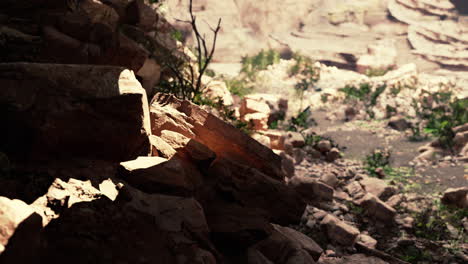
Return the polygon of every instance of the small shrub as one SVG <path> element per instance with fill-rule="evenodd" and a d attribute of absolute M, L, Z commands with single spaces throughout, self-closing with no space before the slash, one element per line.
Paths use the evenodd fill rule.
<path fill-rule="evenodd" d="M 249 86 L 248 85 L 246 80 L 240 79 L 227 79 L 225 80 L 224 80 L 228 89 L 231 93 L 231 94 L 239 96 L 241 98 L 253 92 L 253 87 Z"/>
<path fill-rule="evenodd" d="M 310 106 L 309 106 L 294 117 L 291 117 L 288 124 L 287 130 L 290 131 L 294 131 L 299 132 L 306 129 L 310 126 L 315 125 L 317 125 L 316 121 L 312 118 L 311 117 L 312 112 L 311 114 Z"/>
<path fill-rule="evenodd" d="M 364 158 L 364 169 L 367 170 L 370 175 L 374 177 L 378 177 L 378 174 L 376 170 L 379 168 L 383 169 L 385 173 L 387 173 L 391 170 L 390 163 L 391 153 L 389 150 L 385 149 L 376 149 Z"/>
<path fill-rule="evenodd" d="M 371 68 L 366 70 L 365 75 L 367 75 L 369 77 L 374 77 L 383 76 L 387 73 L 393 68 L 390 67 L 388 68 Z"/>
<path fill-rule="evenodd" d="M 374 118 L 375 114 L 372 108 L 377 104 L 377 100 L 380 95 L 386 90 L 386 85 L 383 85 L 375 87 L 368 83 L 362 83 L 357 87 L 352 85 L 348 85 L 340 89 L 341 92 L 345 93 L 346 97 L 346 101 L 356 101 L 363 102 L 365 107 L 366 112 L 370 118 Z"/>
<path fill-rule="evenodd" d="M 262 70 L 266 70 L 269 65 L 273 65 L 279 63 L 280 59 L 280 53 L 274 50 L 266 50 L 268 51 L 261 50 L 258 54 L 250 57 L 249 56 L 243 57 L 241 61 L 242 65 L 241 72 L 246 74 L 250 79 L 255 79 L 257 73 Z"/>
<path fill-rule="evenodd" d="M 454 98 L 451 92 L 426 93 L 426 95 L 422 101 L 423 102 L 417 102 L 414 98 L 411 105 L 415 111 L 417 119 L 424 122 L 417 122 L 420 124 L 414 126 L 410 139 L 414 139 L 427 138 L 427 134 L 437 137 L 442 146 L 447 149 L 453 151 L 453 140 L 455 135 L 453 131 L 454 127 L 467 123 L 468 123 L 468 99 L 460 99 Z"/>

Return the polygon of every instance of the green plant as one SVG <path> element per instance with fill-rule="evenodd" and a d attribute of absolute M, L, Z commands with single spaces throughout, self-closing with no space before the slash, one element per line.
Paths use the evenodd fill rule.
<path fill-rule="evenodd" d="M 392 68 L 390 67 L 386 68 L 370 68 L 365 71 L 365 75 L 367 75 L 369 77 L 375 77 L 382 76 L 389 72 Z"/>
<path fill-rule="evenodd" d="M 246 95 L 252 93 L 253 89 L 253 87 L 248 86 L 247 81 L 243 79 L 225 79 L 225 82 L 228 89 L 231 93 L 231 94 L 236 95 L 242 98 Z"/>
<path fill-rule="evenodd" d="M 252 56 L 248 56 L 242 57 L 241 64 L 242 62 L 241 72 L 246 74 L 250 79 L 255 79 L 257 73 L 262 70 L 266 70 L 269 65 L 273 65 L 279 63 L 280 59 L 280 53 L 274 50 L 268 50 L 266 51 L 262 50 L 256 55 Z"/>
<path fill-rule="evenodd" d="M 303 101 L 305 92 L 315 85 L 315 84 L 320 78 L 320 70 L 314 66 L 314 63 L 312 59 L 304 56 L 296 52 L 293 56 L 295 63 L 289 70 L 290 77 L 294 75 L 298 77 L 298 82 L 296 83 L 295 88 L 296 93 L 300 99 L 300 109 L 304 108 L 303 107 Z"/>
<path fill-rule="evenodd" d="M 468 209 L 464 209 L 454 208 L 441 204 L 440 199 L 433 200 L 433 206 L 429 207 L 422 211 L 414 215 L 415 223 L 415 235 L 419 237 L 435 241 L 446 240 L 451 240 L 456 243 L 451 237 L 450 232 L 447 227 L 448 223 L 460 231 L 461 236 L 455 239 L 461 241 L 464 243 L 468 242 L 468 237 L 463 228 L 462 221 L 463 218 L 468 217 Z"/>
<path fill-rule="evenodd" d="M 385 149 L 376 149 L 364 158 L 364 169 L 367 170 L 370 175 L 371 176 L 376 177 L 380 176 L 376 169 L 381 169 L 386 173 L 390 171 L 391 170 L 390 163 L 391 152 L 389 150 Z"/>
<path fill-rule="evenodd" d="M 312 118 L 311 117 L 312 112 L 311 114 L 310 106 L 309 106 L 297 115 L 290 118 L 287 129 L 289 131 L 297 131 L 299 132 L 308 128 L 309 126 L 313 125 L 317 125 L 316 121 Z"/>
<path fill-rule="evenodd" d="M 356 101 L 363 102 L 366 112 L 370 118 L 374 118 L 375 114 L 372 109 L 377 103 L 378 97 L 386 90 L 386 84 L 375 87 L 368 83 L 361 83 L 358 87 L 351 85 L 347 85 L 339 90 L 345 94 L 346 101 Z"/>
<path fill-rule="evenodd" d="M 171 35 L 171 37 L 175 40 L 182 42 L 183 40 L 183 36 L 182 32 L 181 32 L 178 30 L 173 30 L 170 35 Z"/>
<path fill-rule="evenodd" d="M 429 93 L 427 91 L 421 103 L 414 99 L 411 105 L 415 111 L 417 119 L 424 121 L 418 126 L 414 126 L 412 131 L 413 133 L 410 139 L 417 139 L 427 137 L 423 135 L 422 130 L 425 134 L 429 134 L 435 136 L 443 147 L 449 150 L 453 151 L 453 141 L 455 134 L 452 128 L 463 124 L 468 123 L 468 99 L 462 99 L 454 98 L 451 92 L 445 92 Z"/>

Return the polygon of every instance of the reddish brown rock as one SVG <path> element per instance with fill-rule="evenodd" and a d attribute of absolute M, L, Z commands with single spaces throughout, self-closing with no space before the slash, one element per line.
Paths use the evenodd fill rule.
<path fill-rule="evenodd" d="M 364 190 L 376 196 L 380 199 L 384 201 L 385 201 L 389 198 L 394 194 L 396 193 L 396 189 L 394 187 L 388 186 L 386 182 L 377 178 L 367 177 L 360 181 L 360 184 L 363 186 Z"/>
<path fill-rule="evenodd" d="M 163 94 L 157 94 L 153 100 L 150 109 L 151 115 L 152 131 L 154 135 L 159 136 L 163 130 L 168 130 L 177 132 L 185 136 L 196 140 L 203 144 L 216 153 L 217 157 L 221 157 L 255 168 L 269 176 L 276 179 L 283 180 L 284 176 L 281 169 L 281 158 L 275 154 L 269 149 L 235 128 L 189 102 L 176 99 L 174 96 Z"/>
<path fill-rule="evenodd" d="M 189 158 L 193 161 L 197 163 L 205 163 L 208 165 L 216 158 L 216 154 L 207 147 L 199 142 L 193 139 L 188 138 L 181 134 L 173 131 L 163 130 L 161 133 L 161 139 L 167 143 L 181 155 Z"/>
<path fill-rule="evenodd" d="M 360 206 L 366 209 L 366 211 L 369 216 L 386 224 L 392 224 L 396 215 L 396 210 L 388 205 L 377 197 L 370 193 L 367 193 L 361 200 L 357 201 Z"/>
<path fill-rule="evenodd" d="M 441 200 L 444 204 L 450 205 L 454 205 L 460 208 L 468 208 L 468 187 L 463 187 L 459 188 L 450 188 L 445 191 Z"/>
<path fill-rule="evenodd" d="M 329 214 L 319 223 L 325 228 L 328 237 L 332 242 L 346 246 L 353 246 L 356 241 L 359 234 L 359 230 L 357 228 L 353 227 L 338 219 L 334 215 Z"/>
<path fill-rule="evenodd" d="M 1 133 L 1 140 L 0 144 L 9 156 L 21 159 L 42 159 L 67 157 L 72 158 L 81 157 L 120 161 L 134 158 L 140 155 L 147 155 L 150 150 L 149 140 L 150 126 L 146 94 L 132 72 L 123 68 L 103 66 L 19 63 L 0 64 L 0 101 L 4 110 L 4 128 Z"/>
<path fill-rule="evenodd" d="M 215 182 L 216 192 L 223 197 L 229 197 L 230 201 L 242 204 L 247 207 L 261 209 L 268 213 L 270 221 L 277 224 L 286 225 L 299 222 L 306 205 L 302 200 L 300 195 L 294 190 L 280 181 L 271 178 L 254 168 L 247 167 L 224 159 L 217 159 L 211 166 L 208 172 L 209 180 Z M 211 203 L 210 199 L 206 201 L 202 203 Z M 214 188 L 207 186 L 206 188 Z"/>
<path fill-rule="evenodd" d="M 331 201 L 333 198 L 333 192 L 334 192 L 333 188 L 324 183 L 318 181 L 310 177 L 295 176 L 288 181 L 288 185 L 298 192 L 305 200 L 310 201 Z"/>
<path fill-rule="evenodd" d="M 133 186 L 148 193 L 158 193 L 182 196 L 187 196 L 194 192 L 193 178 L 201 176 L 188 174 L 181 160 L 175 159 L 168 160 L 160 157 L 140 157 L 135 160 L 124 162 L 122 162 L 119 171 L 119 176 L 129 183 Z"/>

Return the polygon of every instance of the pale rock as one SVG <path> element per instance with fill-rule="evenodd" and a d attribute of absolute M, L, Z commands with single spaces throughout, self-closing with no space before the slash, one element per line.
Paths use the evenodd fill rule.
<path fill-rule="evenodd" d="M 285 144 L 289 144 L 293 146 L 291 147 L 298 148 L 302 147 L 305 145 L 305 141 L 304 138 L 301 133 L 297 132 L 288 132 L 286 135 Z"/>
<path fill-rule="evenodd" d="M 355 243 L 360 233 L 358 229 L 350 225 L 349 225 L 330 214 L 326 215 L 320 223 L 326 230 L 327 236 L 332 242 L 346 246 L 353 246 Z"/>
<path fill-rule="evenodd" d="M 233 105 L 234 104 L 234 100 L 230 92 L 227 87 L 225 82 L 221 81 L 210 80 L 206 85 L 203 91 L 203 94 L 209 98 L 216 101 L 217 99 L 221 99 L 222 100 L 224 105 L 229 106 Z"/>
<path fill-rule="evenodd" d="M 358 205 L 364 208 L 369 216 L 380 221 L 385 224 L 390 224 L 393 222 L 396 215 L 396 210 L 389 206 L 384 202 L 377 197 L 372 194 L 367 193 L 363 198 L 357 201 Z"/>
<path fill-rule="evenodd" d="M 252 135 L 252 138 L 256 140 L 263 145 L 269 148 L 273 148 L 271 146 L 271 142 L 270 137 L 267 136 L 263 134 L 256 133 Z"/>
<path fill-rule="evenodd" d="M 394 187 L 388 186 L 386 182 L 383 180 L 377 178 L 369 177 L 368 177 L 361 180 L 360 183 L 364 189 L 366 191 L 374 195 L 380 199 L 384 201 L 385 201 L 391 196 L 396 193 L 396 189 Z"/>

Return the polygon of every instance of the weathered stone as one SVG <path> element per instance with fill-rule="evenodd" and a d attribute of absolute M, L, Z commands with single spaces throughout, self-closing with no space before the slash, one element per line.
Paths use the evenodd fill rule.
<path fill-rule="evenodd" d="M 359 198 L 363 196 L 364 196 L 365 192 L 361 185 L 358 181 L 353 181 L 345 187 L 345 191 L 347 191 L 350 195 L 351 197 L 355 198 Z"/>
<path fill-rule="evenodd" d="M 271 177 L 276 179 L 283 180 L 284 178 L 281 167 L 281 158 L 275 154 L 269 149 L 248 136 L 237 129 L 187 101 L 181 101 L 170 95 L 161 94 L 157 94 L 154 98 L 150 109 L 151 113 L 152 129 L 153 134 L 157 136 L 161 136 L 161 131 L 168 130 L 177 132 L 189 138 L 193 138 L 203 144 L 216 153 L 218 158 L 222 157 L 236 162 L 250 166 Z"/>
<path fill-rule="evenodd" d="M 279 232 L 285 236 L 292 241 L 293 241 L 298 244 L 301 248 L 308 252 L 311 257 L 316 261 L 317 261 L 323 252 L 323 249 L 313 240 L 309 237 L 293 229 L 276 225 L 274 225 L 274 228 Z"/>
<path fill-rule="evenodd" d="M 0 100 L 6 109 L 2 112 L 5 116 L 1 145 L 9 156 L 24 159 L 38 160 L 52 158 L 62 158 L 65 154 L 68 158 L 81 157 L 122 161 L 149 154 L 150 148 L 148 136 L 150 132 L 149 117 L 146 94 L 132 72 L 123 68 L 102 66 L 18 63 L 0 64 L 0 84 L 3 88 L 0 92 Z"/>
<path fill-rule="evenodd" d="M 286 134 L 285 143 L 285 144 L 289 144 L 293 146 L 291 147 L 298 148 L 302 147 L 305 145 L 305 141 L 303 135 L 298 132 L 289 132 Z"/>
<path fill-rule="evenodd" d="M 330 214 L 326 215 L 320 223 L 325 229 L 328 237 L 332 242 L 346 246 L 353 246 L 357 239 L 360 231 L 356 228 L 345 223 L 345 222 L 341 221 L 334 216 Z"/>
<path fill-rule="evenodd" d="M 411 126 L 411 124 L 402 116 L 395 116 L 389 119 L 388 126 L 396 130 L 400 131 L 404 131 L 410 128 Z"/>
<path fill-rule="evenodd" d="M 243 115 L 241 118 L 241 120 L 249 123 L 253 125 L 252 129 L 258 131 L 266 131 L 268 128 L 267 119 L 268 121 L 268 115 L 263 113 L 250 113 Z"/>
<path fill-rule="evenodd" d="M 384 201 L 385 201 L 394 194 L 396 193 L 396 189 L 394 187 L 388 186 L 386 182 L 380 179 L 371 177 L 366 177 L 360 181 L 360 183 L 364 189 L 366 191 L 374 195 L 380 199 Z"/>
<path fill-rule="evenodd" d="M 217 101 L 215 100 L 221 99 L 224 105 L 229 106 L 234 104 L 234 101 L 232 96 L 227 87 L 225 82 L 220 81 L 210 80 L 206 85 L 206 86 L 203 91 L 204 96 L 206 96 L 211 99 Z"/>
<path fill-rule="evenodd" d="M 337 148 L 333 148 L 327 153 L 326 154 L 326 160 L 329 162 L 333 162 L 341 157 L 341 154 L 339 149 Z"/>
<path fill-rule="evenodd" d="M 294 176 L 295 172 L 294 162 L 294 158 L 293 158 L 284 152 L 281 152 L 280 155 L 282 159 L 281 164 L 282 164 L 282 168 L 287 178 L 291 178 Z"/>
<path fill-rule="evenodd" d="M 21 200 L 11 200 L 5 197 L 0 197 L 0 225 L 1 229 L 0 236 L 0 263 L 32 263 L 36 261 L 39 255 L 40 239 L 40 234 L 42 227 L 42 219 L 33 209 Z"/>
<path fill-rule="evenodd" d="M 328 140 L 322 140 L 318 142 L 316 147 L 321 153 L 325 153 L 330 151 L 332 149 L 332 145 L 330 141 Z"/>
<path fill-rule="evenodd" d="M 231 247 L 230 250 L 245 250 L 250 246 L 268 237 L 273 230 L 273 228 L 268 221 L 268 216 L 264 211 L 251 208 L 242 207 L 238 205 L 229 203 L 223 203 L 212 201 L 212 204 L 205 207 L 205 212 L 212 235 L 214 243 L 221 247 Z"/>
<path fill-rule="evenodd" d="M 209 177 L 216 182 L 215 187 L 204 186 L 208 188 L 214 189 L 224 197 L 230 197 L 230 200 L 249 207 L 262 209 L 269 215 L 269 219 L 274 223 L 285 225 L 299 222 L 306 205 L 298 194 L 291 188 L 280 181 L 273 179 L 253 168 L 240 165 L 228 160 L 218 158 L 217 160 L 213 162 L 208 172 Z M 208 199 L 205 203 L 211 203 Z"/>
<path fill-rule="evenodd" d="M 155 28 L 156 20 L 157 20 L 156 13 L 153 9 L 144 3 L 144 0 L 133 0 L 127 7 L 127 13 L 126 22 L 136 25 L 140 28 L 144 29 L 145 31 L 149 31 Z"/>
<path fill-rule="evenodd" d="M 284 150 L 284 147 L 285 137 L 281 131 L 269 130 L 266 131 L 261 133 L 264 135 L 270 138 L 270 144 L 272 149 L 283 150 Z"/>
<path fill-rule="evenodd" d="M 252 135 L 252 138 L 256 140 L 260 143 L 269 148 L 271 148 L 271 143 L 270 138 L 262 134 L 260 134 L 256 133 Z"/>
<path fill-rule="evenodd" d="M 444 204 L 450 205 L 454 205 L 460 208 L 468 208 L 468 187 L 462 187 L 458 188 L 450 188 L 445 191 L 441 200 Z"/>
<path fill-rule="evenodd" d="M 161 139 L 167 143 L 181 155 L 186 156 L 192 160 L 197 163 L 204 163 L 208 166 L 216 157 L 216 154 L 207 147 L 201 143 L 193 139 L 191 139 L 179 133 L 167 130 L 163 130 L 161 133 Z"/>
<path fill-rule="evenodd" d="M 169 160 L 158 157 L 139 157 L 135 160 L 122 162 L 119 171 L 119 176 L 132 185 L 148 193 L 158 193 L 182 196 L 188 196 L 194 191 L 194 185 L 191 178 L 200 177 L 199 175 L 188 175 L 184 166 L 180 160 L 174 159 Z"/>
<path fill-rule="evenodd" d="M 377 244 L 377 240 L 376 240 L 370 236 L 365 234 L 360 234 L 358 237 L 358 242 L 359 242 L 364 245 L 368 248 L 373 249 L 375 249 Z"/>
<path fill-rule="evenodd" d="M 295 176 L 289 180 L 288 185 L 295 189 L 298 193 L 302 195 L 303 198 L 309 201 L 321 201 L 319 200 L 327 201 L 331 201 L 333 198 L 333 192 L 334 192 L 333 188 L 329 186 L 324 183 L 320 182 L 315 179 L 308 177 Z"/>
<path fill-rule="evenodd" d="M 151 156 L 155 156 L 162 157 L 168 159 L 172 158 L 177 152 L 174 148 L 158 136 L 151 135 L 150 137 L 151 149 Z"/>
<path fill-rule="evenodd" d="M 334 188 L 338 185 L 339 181 L 335 174 L 334 173 L 326 172 L 320 177 L 320 181 L 321 181 L 333 188 Z"/>
<path fill-rule="evenodd" d="M 295 263 L 314 264 L 315 262 L 309 251 L 311 251 L 313 256 L 320 256 L 321 249 L 311 240 L 300 240 L 287 230 L 276 225 L 275 228 L 269 237 L 253 246 L 250 250 L 257 250 L 270 261 L 274 263 Z"/>
<path fill-rule="evenodd" d="M 362 199 L 358 201 L 359 206 L 365 208 L 368 215 L 386 224 L 392 224 L 396 215 L 396 210 L 389 206 L 378 198 L 372 194 L 367 193 Z"/>

